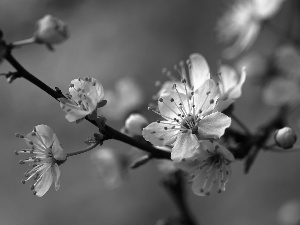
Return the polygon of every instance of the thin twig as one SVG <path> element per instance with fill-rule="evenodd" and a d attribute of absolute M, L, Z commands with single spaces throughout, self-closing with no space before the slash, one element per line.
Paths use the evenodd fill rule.
<path fill-rule="evenodd" d="M 67 153 L 67 157 L 78 155 L 89 151 L 93 149 L 98 145 L 100 144 L 100 142 L 96 142 L 95 144 L 85 149 L 81 150 L 75 152 Z"/>

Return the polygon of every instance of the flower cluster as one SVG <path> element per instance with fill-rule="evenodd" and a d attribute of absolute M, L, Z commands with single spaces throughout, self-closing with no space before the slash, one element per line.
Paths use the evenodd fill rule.
<path fill-rule="evenodd" d="M 191 174 L 195 178 L 192 180 L 194 193 L 198 195 L 208 195 L 214 183 L 218 183 L 219 190 L 224 191 L 226 183 L 230 174 L 229 164 L 234 161 L 233 155 L 224 147 L 217 142 L 231 123 L 231 119 L 221 112 L 234 102 L 241 94 L 241 88 L 245 80 L 245 69 L 240 76 L 230 66 L 221 66 L 218 84 L 210 77 L 209 68 L 206 61 L 202 55 L 198 54 L 192 54 L 188 62 L 189 70 L 189 85 L 183 63 L 180 71 L 181 81 L 169 82 L 165 83 L 159 93 L 158 103 L 158 107 L 149 107 L 156 113 L 163 117 L 163 120 L 159 120 L 148 125 L 143 131 L 144 138 L 156 146 L 169 146 L 172 148 L 171 153 L 171 158 L 178 167 Z"/>
<path fill-rule="evenodd" d="M 25 136 L 18 134 L 17 137 L 23 138 L 26 142 L 30 149 L 25 149 L 14 152 L 18 155 L 23 153 L 28 154 L 34 154 L 34 156 L 20 161 L 20 164 L 28 163 L 34 167 L 28 170 L 25 174 L 25 179 L 21 182 L 24 183 L 32 178 L 36 181 L 31 187 L 34 194 L 40 197 L 44 195 L 49 189 L 53 181 L 55 184 L 55 190 L 59 189 L 60 185 L 59 181 L 60 173 L 59 165 L 63 163 L 67 158 L 67 156 L 63 150 L 58 139 L 50 127 L 46 125 L 39 125 L 34 127 L 33 131 L 29 133 Z"/>

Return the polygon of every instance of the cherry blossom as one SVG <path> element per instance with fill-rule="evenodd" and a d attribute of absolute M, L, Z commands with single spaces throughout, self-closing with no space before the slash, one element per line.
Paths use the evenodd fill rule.
<path fill-rule="evenodd" d="M 59 178 L 60 176 L 60 172 L 59 165 L 63 163 L 67 158 L 67 156 L 63 150 L 60 144 L 58 139 L 49 126 L 45 125 L 39 125 L 34 127 L 33 131 L 29 133 L 25 136 L 18 134 L 17 136 L 24 139 L 29 147 L 29 149 L 25 149 L 14 152 L 18 155 L 23 153 L 28 154 L 35 154 L 34 156 L 20 161 L 20 164 L 28 163 L 34 166 L 33 168 L 28 170 L 25 174 L 25 180 L 22 180 L 22 184 L 23 183 L 34 177 L 35 183 L 31 187 L 34 194 L 40 197 L 44 195 L 49 189 L 53 181 L 55 184 L 55 190 L 58 190 L 60 186 Z"/>

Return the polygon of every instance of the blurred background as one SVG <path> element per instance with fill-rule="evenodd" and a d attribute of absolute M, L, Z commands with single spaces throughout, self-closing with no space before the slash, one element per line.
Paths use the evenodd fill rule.
<path fill-rule="evenodd" d="M 181 60 L 187 59 L 191 53 L 197 52 L 203 54 L 209 63 L 212 74 L 216 74 L 219 60 L 237 67 L 244 65 L 248 66 L 250 73 L 243 88 L 243 95 L 235 104 L 236 115 L 254 131 L 258 126 L 276 114 L 277 107 L 267 105 L 262 101 L 261 87 L 251 80 L 251 74 L 258 75 L 257 69 L 265 70 L 265 58 L 279 42 L 270 30 L 263 30 L 256 44 L 250 50 L 250 62 L 245 54 L 234 60 L 227 61 L 222 58 L 223 45 L 218 42 L 215 28 L 218 20 L 228 8 L 228 1 L 178 0 L 110 0 L 63 1 L 55 0 L 0 0 L 0 26 L 8 43 L 31 37 L 35 29 L 35 22 L 46 14 L 51 14 L 63 20 L 69 25 L 70 39 L 61 45 L 56 46 L 56 52 L 50 52 L 43 46 L 27 46 L 15 50 L 14 55 L 27 69 L 51 87 L 58 87 L 66 93 L 71 80 L 83 76 L 91 76 L 97 78 L 103 85 L 111 99 L 102 114 L 109 119 L 108 124 L 117 129 L 121 129 L 128 113 L 133 109 L 142 113 L 151 121 L 158 117 L 147 111 L 147 106 L 158 89 L 154 85 L 156 80 L 165 81 L 166 77 L 160 71 L 165 67 L 170 69 Z M 137 224 L 152 225 L 162 218 L 178 214 L 176 207 L 160 184 L 162 176 L 153 161 L 136 170 L 130 170 L 126 182 L 116 189 L 111 190 L 106 188 L 97 176 L 91 159 L 92 153 L 70 158 L 61 167 L 61 188 L 55 193 L 53 186 L 42 199 L 34 196 L 30 190 L 30 181 L 24 185 L 20 182 L 28 166 L 17 164 L 23 156 L 16 156 L 13 151 L 27 147 L 23 141 L 14 137 L 15 132 L 26 134 L 31 131 L 36 124 L 47 124 L 52 128 L 59 138 L 65 150 L 69 152 L 85 148 L 83 141 L 97 131 L 95 127 L 86 122 L 78 124 L 66 122 L 64 113 L 56 101 L 25 80 L 19 79 L 9 85 L 3 76 L 0 85 L 0 139 L 1 143 L 0 160 L 0 224 L 7 225 L 23 224 L 40 225 L 87 224 L 91 225 L 102 224 L 106 225 Z M 300 153 L 292 153 L 286 154 L 261 152 L 249 174 L 243 175 L 243 162 L 238 161 L 233 166 L 232 180 L 228 183 L 226 192 L 205 197 L 196 197 L 187 186 L 190 208 L 200 224 L 227 225 L 271 225 L 278 224 L 278 211 L 287 201 L 300 199 L 300 162 Z M 282 28 L 289 11 L 289 1 L 285 2 L 282 9 L 274 18 Z M 107 141 L 103 145 L 121 152 L 131 151 L 131 147 L 122 143 Z M 296 108 L 290 118 L 291 125 L 299 133 L 297 122 L 300 111 Z M 1 73 L 14 70 L 5 61 L 0 68 Z M 126 91 L 130 92 L 128 98 L 123 96 Z M 259 49 L 261 55 L 255 55 Z"/>

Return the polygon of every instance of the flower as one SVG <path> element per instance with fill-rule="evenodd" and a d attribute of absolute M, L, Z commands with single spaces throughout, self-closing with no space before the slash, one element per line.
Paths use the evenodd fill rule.
<path fill-rule="evenodd" d="M 231 67 L 227 65 L 223 65 L 220 67 L 219 80 L 219 86 L 220 96 L 215 110 L 218 111 L 222 111 L 232 104 L 235 100 L 241 96 L 241 89 L 244 82 L 245 82 L 246 76 L 245 68 L 242 69 L 242 73 L 240 74 L 236 73 L 236 71 Z"/>
<path fill-rule="evenodd" d="M 191 179 L 192 185 L 192 189 L 195 194 L 199 196 L 205 196 L 209 195 L 214 187 L 220 192 L 225 191 L 226 184 L 229 180 L 231 175 L 231 169 L 230 165 L 235 159 L 231 152 L 226 149 L 226 148 L 215 141 L 209 141 L 205 141 L 199 142 L 199 145 L 195 149 L 195 154 L 191 158 L 178 162 L 174 162 L 176 166 L 189 174 Z"/>
<path fill-rule="evenodd" d="M 180 75 L 181 80 L 183 80 L 187 82 L 183 83 L 172 75 L 170 71 L 164 70 L 164 72 L 171 80 L 164 83 L 158 93 L 158 97 L 159 96 L 165 91 L 172 90 L 173 85 L 176 84 L 177 88 L 177 90 L 181 93 L 186 94 L 186 91 L 189 92 L 197 89 L 204 84 L 206 80 L 210 79 L 210 74 L 209 67 L 205 59 L 201 54 L 195 53 L 190 55 L 189 59 L 187 62 L 189 69 L 189 73 L 186 72 L 185 65 L 183 61 L 182 60 L 179 64 L 180 68 L 177 67 L 179 66 L 175 66 L 175 68 Z M 189 76 L 190 86 L 187 80 L 187 73 Z"/>
<path fill-rule="evenodd" d="M 154 122 L 143 129 L 143 137 L 154 145 L 161 146 L 172 146 L 171 158 L 174 160 L 180 160 L 191 157 L 196 146 L 198 146 L 198 140 L 211 139 L 218 139 L 223 135 L 226 128 L 230 126 L 231 122 L 230 118 L 222 113 L 218 112 L 213 112 L 215 106 L 219 95 L 218 87 L 212 79 L 207 79 L 203 85 L 196 90 L 189 93 L 186 89 L 186 94 L 183 94 L 178 91 L 176 84 L 174 86 L 174 90 L 170 91 L 165 91 L 160 97 L 158 101 L 158 109 L 153 109 L 153 111 L 162 116 L 165 120 Z M 184 86 L 186 87 L 185 81 L 183 81 Z"/>
<path fill-rule="evenodd" d="M 59 44 L 65 41 L 69 37 L 69 33 L 67 27 L 67 25 L 62 21 L 50 15 L 46 15 L 41 19 L 37 22 L 37 29 L 34 35 L 35 42 L 45 44 L 51 47 L 51 45 L 55 44 Z"/>
<path fill-rule="evenodd" d="M 271 80 L 263 90 L 263 100 L 268 104 L 272 106 L 280 106 L 290 104 L 288 105 L 293 105 L 299 103 L 300 99 L 299 91 L 299 87 L 298 80 L 292 77 L 293 78 L 282 77 L 284 76 L 278 76 Z"/>
<path fill-rule="evenodd" d="M 97 109 L 99 103 L 103 100 L 104 96 L 104 91 L 103 87 L 100 82 L 94 78 L 86 77 L 84 79 L 80 78 L 72 80 L 71 83 L 68 94 L 66 94 L 67 98 L 59 98 L 61 108 L 67 113 L 66 118 L 69 122 L 77 121 L 92 113 L 93 111 Z"/>
<path fill-rule="evenodd" d="M 91 160 L 95 169 L 96 174 L 107 188 L 112 189 L 114 189 L 120 186 L 123 182 L 127 174 L 128 170 L 128 164 L 129 164 L 127 156 L 123 154 L 118 153 L 112 149 L 106 148 L 98 148 L 97 150 L 93 152 L 91 156 Z"/>
<path fill-rule="evenodd" d="M 289 127 L 285 127 L 280 129 L 275 132 L 274 137 L 276 144 L 280 147 L 285 148 L 283 149 L 288 149 L 293 147 L 297 140 L 297 136 L 293 129 L 292 129 Z"/>
<path fill-rule="evenodd" d="M 135 113 L 133 114 L 132 114 L 126 119 L 125 124 L 125 131 L 126 133 L 134 136 L 137 135 L 141 135 L 142 133 L 142 129 L 149 124 L 148 123 L 147 119 L 144 116 L 140 114 Z"/>
<path fill-rule="evenodd" d="M 224 52 L 225 57 L 231 59 L 235 57 L 243 51 L 248 49 L 253 43 L 257 37 L 259 33 L 261 28 L 261 24 L 264 20 L 268 19 L 274 15 L 279 9 L 284 0 L 275 0 L 271 1 L 267 0 L 236 0 L 235 4 L 232 7 L 222 18 L 218 21 L 217 28 L 219 35 L 220 40 L 227 42 L 229 42 L 233 39 L 237 38 L 236 39 L 233 45 L 227 48 Z"/>
<path fill-rule="evenodd" d="M 24 183 L 30 179 L 30 178 L 34 178 L 35 182 L 31 187 L 34 194 L 40 197 L 44 195 L 49 189 L 53 181 L 55 184 L 55 190 L 59 189 L 60 185 L 59 181 L 60 173 L 59 165 L 63 163 L 67 158 L 67 156 L 63 150 L 60 144 L 58 139 L 49 126 L 45 125 L 39 125 L 34 127 L 33 131 L 29 133 L 25 136 L 18 134 L 17 136 L 24 139 L 29 147 L 29 149 L 25 149 L 15 152 L 17 155 L 22 153 L 26 153 L 35 154 L 35 156 L 20 161 L 20 164 L 28 163 L 34 166 L 33 168 L 28 170 L 25 174 L 26 179 L 21 181 Z"/>

